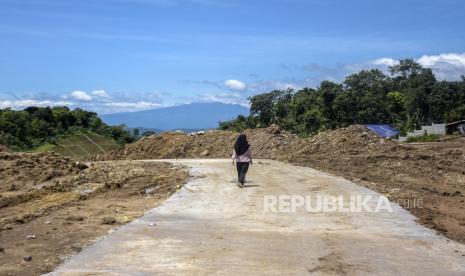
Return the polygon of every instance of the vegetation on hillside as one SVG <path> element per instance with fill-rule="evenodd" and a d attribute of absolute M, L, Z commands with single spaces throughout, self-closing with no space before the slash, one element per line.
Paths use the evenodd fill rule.
<path fill-rule="evenodd" d="M 114 139 L 107 137 L 88 131 L 83 130 L 78 132 L 63 134 L 57 136 L 49 139 L 49 141 L 37 147 L 33 148 L 30 152 L 36 153 L 53 151 L 64 156 L 72 157 L 76 159 L 106 153 L 112 150 L 116 150 L 120 147 Z"/>
<path fill-rule="evenodd" d="M 25 109 L 18 111 L 10 109 L 0 109 L 0 143 L 16 150 L 28 150 L 43 145 L 47 143 L 54 144 L 57 136 L 66 134 L 79 133 L 83 131 L 89 131 L 114 140 L 120 143 L 132 142 L 134 139 L 132 135 L 124 129 L 124 126 L 109 126 L 102 121 L 95 112 L 89 112 L 78 108 L 73 110 L 66 107 L 29 107 Z"/>
<path fill-rule="evenodd" d="M 421 125 L 436 122 L 453 121 L 465 118 L 465 76 L 459 81 L 437 81 L 431 69 L 425 68 L 411 59 L 404 59 L 399 64 L 389 67 L 388 75 L 377 69 L 366 70 L 347 76 L 342 84 L 324 80 L 317 89 L 307 88 L 296 91 L 291 89 L 285 90 L 277 90 L 253 96 L 249 99 L 251 107 L 249 116 L 239 116 L 232 121 L 220 122 L 220 129 L 241 130 L 248 128 L 266 127 L 274 123 L 286 129 L 305 136 L 329 129 L 333 129 L 354 124 L 389 124 L 398 128 L 402 134 Z"/>

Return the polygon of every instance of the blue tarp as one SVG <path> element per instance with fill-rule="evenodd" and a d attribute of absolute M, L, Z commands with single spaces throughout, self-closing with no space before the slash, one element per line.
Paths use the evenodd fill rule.
<path fill-rule="evenodd" d="M 384 138 L 391 137 L 398 135 L 400 132 L 396 129 L 388 125 L 378 124 L 369 124 L 365 125 L 368 129 L 372 131 L 378 135 Z"/>

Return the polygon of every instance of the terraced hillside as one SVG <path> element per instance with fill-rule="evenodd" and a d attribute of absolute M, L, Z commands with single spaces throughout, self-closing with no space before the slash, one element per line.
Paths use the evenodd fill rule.
<path fill-rule="evenodd" d="M 95 133 L 89 132 L 82 132 L 78 133 L 62 136 L 58 138 L 52 143 L 48 143 L 41 146 L 33 150 L 33 152 L 43 152 L 52 151 L 58 153 L 62 155 L 79 159 L 105 153 L 119 148 L 119 146 L 114 140 L 100 135 Z"/>

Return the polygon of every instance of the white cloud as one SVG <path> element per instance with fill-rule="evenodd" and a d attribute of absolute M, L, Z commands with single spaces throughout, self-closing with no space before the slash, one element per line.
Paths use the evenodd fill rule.
<path fill-rule="evenodd" d="M 297 90 L 307 86 L 316 85 L 319 83 L 311 83 L 311 79 L 291 79 L 289 80 L 269 80 L 253 83 L 249 85 L 249 91 L 254 93 L 258 92 L 260 93 L 264 92 L 268 92 L 272 90 L 281 90 L 292 89 Z"/>
<path fill-rule="evenodd" d="M 277 89 L 281 89 L 283 90 L 288 89 L 292 89 L 296 90 L 302 88 L 298 85 L 293 83 L 285 82 L 275 82 L 274 85 Z"/>
<path fill-rule="evenodd" d="M 380 65 L 391 66 L 399 64 L 399 61 L 391 58 L 381 58 L 374 60 L 370 62 L 371 64 L 376 65 Z"/>
<path fill-rule="evenodd" d="M 432 55 L 425 55 L 414 60 L 426 68 L 431 68 L 438 80 L 460 80 L 461 76 L 465 74 L 465 53 L 442 53 L 444 54 Z M 341 81 L 349 74 L 357 73 L 361 70 L 378 69 L 386 73 L 387 73 L 389 67 L 400 63 L 398 59 L 386 57 L 381 58 L 362 63 L 350 64 L 341 64 L 331 70 L 326 68 L 320 69 L 314 66 L 312 72 L 316 72 L 320 74 L 312 78 L 321 80 L 334 78 L 337 81 Z"/>
<path fill-rule="evenodd" d="M 44 101 L 36 100 L 26 99 L 24 100 L 15 100 L 17 101 L 8 100 L 0 101 L 0 107 L 1 109 L 6 108 L 21 109 L 26 108 L 32 106 L 42 107 L 51 106 L 72 106 L 73 104 L 72 102 L 60 101 L 56 101 L 42 100 Z"/>
<path fill-rule="evenodd" d="M 93 91 L 92 94 L 92 95 L 103 98 L 110 98 L 110 96 L 105 92 L 107 91 L 101 90 L 95 90 L 97 91 Z"/>
<path fill-rule="evenodd" d="M 419 58 L 417 62 L 424 66 L 432 69 L 438 79 L 443 80 L 459 80 L 463 74 L 465 76 L 465 53 L 443 53 L 445 54 L 433 55 L 425 55 Z"/>
<path fill-rule="evenodd" d="M 241 81 L 233 79 L 229 79 L 229 80 L 224 81 L 224 85 L 225 85 L 231 89 L 238 90 L 244 90 L 246 88 L 246 84 Z"/>
<path fill-rule="evenodd" d="M 436 77 L 440 80 L 459 80 L 463 74 L 465 76 L 465 53 L 442 53 L 444 54 L 432 55 L 425 55 L 415 60 L 424 67 L 432 69 Z M 382 58 L 374 60 L 368 63 L 368 67 L 371 65 L 378 66 L 382 66 L 378 69 L 385 69 L 389 66 L 395 65 L 399 63 L 399 60 L 394 59 L 390 58 Z"/>
<path fill-rule="evenodd" d="M 140 95 L 129 93 L 122 93 L 110 94 L 103 90 L 95 90 L 91 92 L 86 92 L 77 90 L 62 96 L 58 95 L 52 95 L 45 93 L 30 93 L 27 95 L 20 95 L 13 93 L 10 95 L 0 93 L 0 108 L 4 108 L 23 109 L 30 106 L 68 106 L 73 108 L 77 107 L 102 114 L 124 112 L 138 111 L 168 106 L 167 104 L 162 104 L 163 98 L 172 96 L 167 93 L 147 93 Z"/>
<path fill-rule="evenodd" d="M 305 66 L 294 65 L 295 70 L 302 68 L 307 74 L 298 78 L 269 79 L 261 78 L 246 83 L 236 79 L 228 79 L 223 82 L 217 81 L 187 82 L 213 86 L 216 90 L 188 98 L 190 102 L 210 101 L 248 105 L 247 98 L 258 93 L 268 92 L 277 89 L 300 89 L 304 87 L 317 87 L 323 79 L 338 82 L 342 82 L 347 75 L 366 69 L 379 69 L 386 73 L 388 67 L 399 63 L 398 59 L 387 57 L 380 58 L 358 63 L 341 63 L 330 66 L 309 63 Z M 31 93 L 20 95 L 13 93 L 8 94 L 4 92 L 0 92 L 0 108 L 8 108 L 20 109 L 30 106 L 63 106 L 80 107 L 88 110 L 95 111 L 101 114 L 145 110 L 167 106 L 167 98 L 169 104 L 180 103 L 181 97 L 165 93 L 151 93 L 137 94 L 126 92 L 108 93 L 104 90 L 95 90 L 88 92 L 76 90 L 61 97 L 45 93 Z M 438 80 L 459 80 L 461 75 L 465 75 L 465 53 L 444 53 L 435 55 L 425 55 L 414 59 L 423 66 L 432 69 Z M 293 67 L 287 65 L 283 67 Z"/>
<path fill-rule="evenodd" d="M 460 54 L 452 53 L 446 53 L 448 54 L 433 55 L 427 56 L 429 55 L 425 55 L 418 59 L 418 62 L 424 66 L 431 67 L 441 62 L 444 62 L 450 64 L 454 66 L 461 67 L 465 68 L 465 53 Z"/>
<path fill-rule="evenodd" d="M 136 102 L 108 102 L 103 105 L 104 106 L 108 108 L 105 108 L 105 113 L 126 112 L 138 111 L 152 109 L 160 107 L 162 107 L 162 104 L 153 102 L 143 101 L 140 101 Z"/>
<path fill-rule="evenodd" d="M 203 94 L 199 96 L 200 101 L 207 102 L 219 102 L 229 104 L 239 104 L 244 106 L 248 106 L 248 102 L 246 98 L 241 95 L 237 93 L 219 93 L 215 94 Z"/>
<path fill-rule="evenodd" d="M 92 100 L 92 96 L 83 91 L 74 91 L 70 93 L 70 97 L 76 100 L 81 101 L 90 101 Z"/>

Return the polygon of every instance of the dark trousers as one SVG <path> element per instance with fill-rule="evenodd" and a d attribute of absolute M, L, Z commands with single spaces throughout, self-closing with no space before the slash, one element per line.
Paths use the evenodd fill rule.
<path fill-rule="evenodd" d="M 238 180 L 242 185 L 245 181 L 245 177 L 248 170 L 249 164 L 249 162 L 236 162 L 236 164 L 238 175 Z"/>

